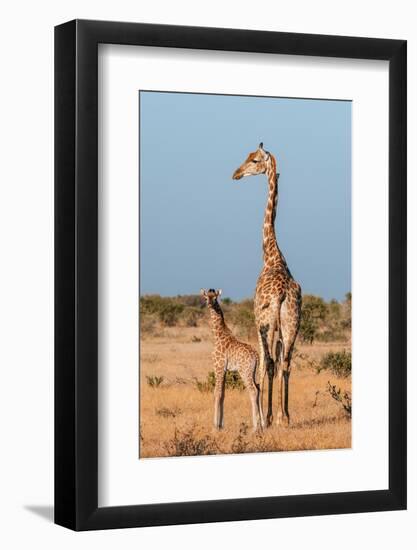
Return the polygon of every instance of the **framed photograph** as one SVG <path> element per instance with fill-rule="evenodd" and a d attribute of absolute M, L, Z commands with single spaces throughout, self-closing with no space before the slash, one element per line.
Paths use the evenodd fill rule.
<path fill-rule="evenodd" d="M 86 530 L 406 509 L 406 41 L 395 40 L 75 20 L 55 28 L 55 523 L 76 530 Z"/>

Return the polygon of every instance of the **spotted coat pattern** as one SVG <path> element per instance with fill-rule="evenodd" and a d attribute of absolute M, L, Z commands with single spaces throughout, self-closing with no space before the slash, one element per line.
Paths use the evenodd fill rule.
<path fill-rule="evenodd" d="M 210 321 L 214 342 L 214 348 L 212 353 L 215 378 L 214 401 L 214 425 L 216 429 L 221 429 L 224 425 L 224 410 L 225 378 L 227 369 L 238 371 L 249 394 L 252 407 L 252 415 L 253 427 L 256 431 L 260 426 L 259 399 L 259 388 L 255 380 L 257 367 L 259 363 L 258 353 L 252 346 L 237 339 L 226 324 L 221 306 L 218 301 L 221 291 L 207 290 L 202 289 L 201 293 L 205 300 L 209 311 Z"/>
<path fill-rule="evenodd" d="M 262 402 L 265 373 L 269 375 L 267 425 L 271 425 L 273 418 L 272 406 L 273 392 L 273 379 L 277 375 L 278 398 L 277 424 L 289 424 L 289 380 L 291 369 L 291 358 L 301 319 L 301 287 L 293 278 L 283 255 L 278 246 L 275 231 L 275 223 L 278 194 L 278 175 L 275 156 L 264 150 L 261 143 L 257 151 L 250 153 L 247 159 L 233 174 L 233 179 L 237 180 L 249 175 L 266 174 L 269 190 L 263 225 L 263 267 L 257 282 L 254 301 L 254 311 L 259 343 L 260 355 L 259 375 L 261 398 L 261 419 L 263 424 L 263 411 Z"/>

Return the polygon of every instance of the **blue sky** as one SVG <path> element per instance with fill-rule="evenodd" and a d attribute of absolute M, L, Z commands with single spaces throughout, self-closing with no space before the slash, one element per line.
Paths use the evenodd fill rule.
<path fill-rule="evenodd" d="M 162 295 L 195 294 L 202 287 L 222 288 L 224 296 L 239 299 L 253 296 L 257 278 L 262 267 L 262 226 L 268 186 L 264 175 L 232 181 L 232 173 L 257 146 L 260 141 L 276 157 L 280 176 L 276 226 L 277 240 L 295 279 L 301 284 L 303 292 L 341 300 L 351 288 L 351 102 L 340 101 L 150 92 L 140 92 L 140 280 L 141 294 L 157 293 Z"/>

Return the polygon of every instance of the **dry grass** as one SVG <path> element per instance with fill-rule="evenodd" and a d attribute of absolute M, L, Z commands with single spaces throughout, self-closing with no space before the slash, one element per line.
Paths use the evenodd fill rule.
<path fill-rule="evenodd" d="M 206 380 L 208 372 L 212 370 L 211 359 L 212 346 L 210 333 L 207 327 L 165 327 L 141 339 L 140 406 L 140 458 L 185 455 L 345 448 L 351 447 L 351 422 L 341 405 L 331 397 L 328 391 L 328 382 L 340 388 L 342 392 L 351 391 L 351 378 L 338 378 L 327 371 L 316 372 L 314 365 L 328 351 L 350 350 L 347 343 L 316 343 L 311 346 L 297 343 L 297 352 L 294 357 L 290 385 L 290 404 L 291 424 L 289 428 L 273 426 L 260 434 L 253 434 L 251 427 L 250 404 L 246 391 L 232 390 L 226 391 L 225 404 L 225 428 L 218 433 L 212 429 L 213 393 L 198 391 L 194 379 Z M 160 387 L 151 387 L 146 380 L 155 377 L 164 377 Z"/>

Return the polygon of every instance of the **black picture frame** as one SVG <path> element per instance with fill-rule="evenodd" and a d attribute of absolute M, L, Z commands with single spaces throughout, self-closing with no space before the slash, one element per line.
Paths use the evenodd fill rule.
<path fill-rule="evenodd" d="M 301 516 L 396 510 L 406 509 L 406 41 L 212 28 L 205 28 L 97 21 L 74 20 L 55 27 L 55 523 L 76 530 L 85 530 Z M 98 45 L 103 43 L 263 53 L 382 60 L 389 60 L 389 489 L 328 494 L 314 494 L 113 507 L 98 507 L 98 313 Z"/>

